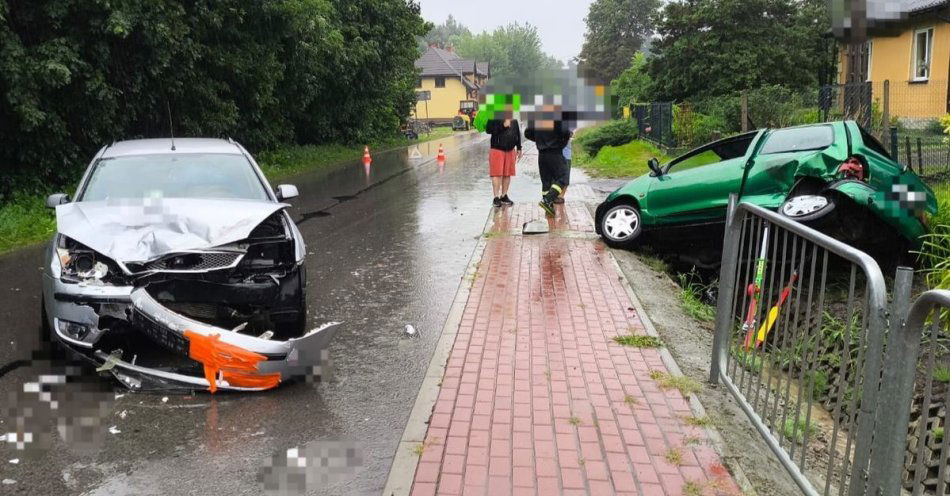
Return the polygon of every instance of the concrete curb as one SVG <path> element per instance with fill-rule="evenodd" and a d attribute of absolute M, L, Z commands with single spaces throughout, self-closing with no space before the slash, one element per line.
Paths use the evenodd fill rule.
<path fill-rule="evenodd" d="M 660 337 L 642 304 L 634 292 L 630 283 L 613 254 L 608 251 L 614 270 L 618 277 L 634 308 L 641 320 L 648 335 L 658 338 Z M 739 466 L 730 466 L 731 472 L 736 482 L 744 493 L 753 496 L 757 494 L 752 485 Z M 662 346 L 659 350 L 662 361 L 672 376 L 684 376 L 668 348 Z M 705 430 L 712 446 L 719 455 L 721 459 L 725 460 L 724 451 L 724 441 L 716 429 L 712 427 L 706 427 Z M 689 400 L 690 408 L 696 418 L 706 417 L 706 412 L 700 401 L 695 395 L 690 395 Z"/>
<path fill-rule="evenodd" d="M 431 414 L 438 397 L 446 365 L 455 341 L 464 310 L 468 300 L 475 277 L 488 240 L 481 236 L 474 250 L 450 309 L 434 352 L 400 441 L 382 495 L 387 496 L 408 496 L 411 490 L 419 457 L 413 450 L 424 442 Z M 486 229 L 491 216 L 486 221 Z"/>

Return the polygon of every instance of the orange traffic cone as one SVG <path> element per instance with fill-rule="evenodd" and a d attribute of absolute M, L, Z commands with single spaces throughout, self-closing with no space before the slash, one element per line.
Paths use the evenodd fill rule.
<path fill-rule="evenodd" d="M 444 163 L 446 159 L 444 151 L 443 146 L 442 144 L 439 144 L 438 154 L 437 157 L 437 161 L 440 162 Z"/>
<path fill-rule="evenodd" d="M 363 161 L 364 165 L 369 165 L 372 161 L 368 147 L 369 146 L 364 146 L 364 150 Z"/>

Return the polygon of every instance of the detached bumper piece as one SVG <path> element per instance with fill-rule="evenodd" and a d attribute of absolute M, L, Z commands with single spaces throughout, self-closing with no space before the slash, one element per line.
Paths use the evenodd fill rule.
<path fill-rule="evenodd" d="M 167 349 L 201 363 L 204 372 L 203 377 L 193 376 L 137 366 L 99 351 L 95 356 L 109 363 L 114 374 L 125 384 L 135 387 L 135 376 L 145 376 L 163 383 L 171 382 L 206 388 L 213 393 L 219 390 L 251 391 L 271 389 L 292 378 L 321 376 L 327 360 L 327 348 L 340 323 L 332 322 L 310 331 L 301 337 L 282 341 L 253 336 L 203 323 L 174 312 L 158 302 L 141 287 L 131 292 L 133 326 Z"/>

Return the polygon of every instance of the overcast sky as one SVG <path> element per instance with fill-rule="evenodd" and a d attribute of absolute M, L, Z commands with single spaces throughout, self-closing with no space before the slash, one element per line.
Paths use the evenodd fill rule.
<path fill-rule="evenodd" d="M 474 33 L 492 29 L 516 21 L 522 23 L 527 22 L 537 27 L 542 41 L 544 51 L 564 62 L 580 52 L 586 27 L 583 21 L 592 0 L 420 0 L 422 16 L 436 24 L 442 24 L 450 13 L 459 22 L 467 27 Z"/>

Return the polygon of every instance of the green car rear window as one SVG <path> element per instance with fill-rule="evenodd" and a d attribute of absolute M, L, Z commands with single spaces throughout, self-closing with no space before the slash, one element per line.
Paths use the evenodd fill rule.
<path fill-rule="evenodd" d="M 770 135 L 759 153 L 766 154 L 822 149 L 832 144 L 834 139 L 834 133 L 831 126 L 812 126 L 810 127 L 792 128 L 777 130 Z"/>

